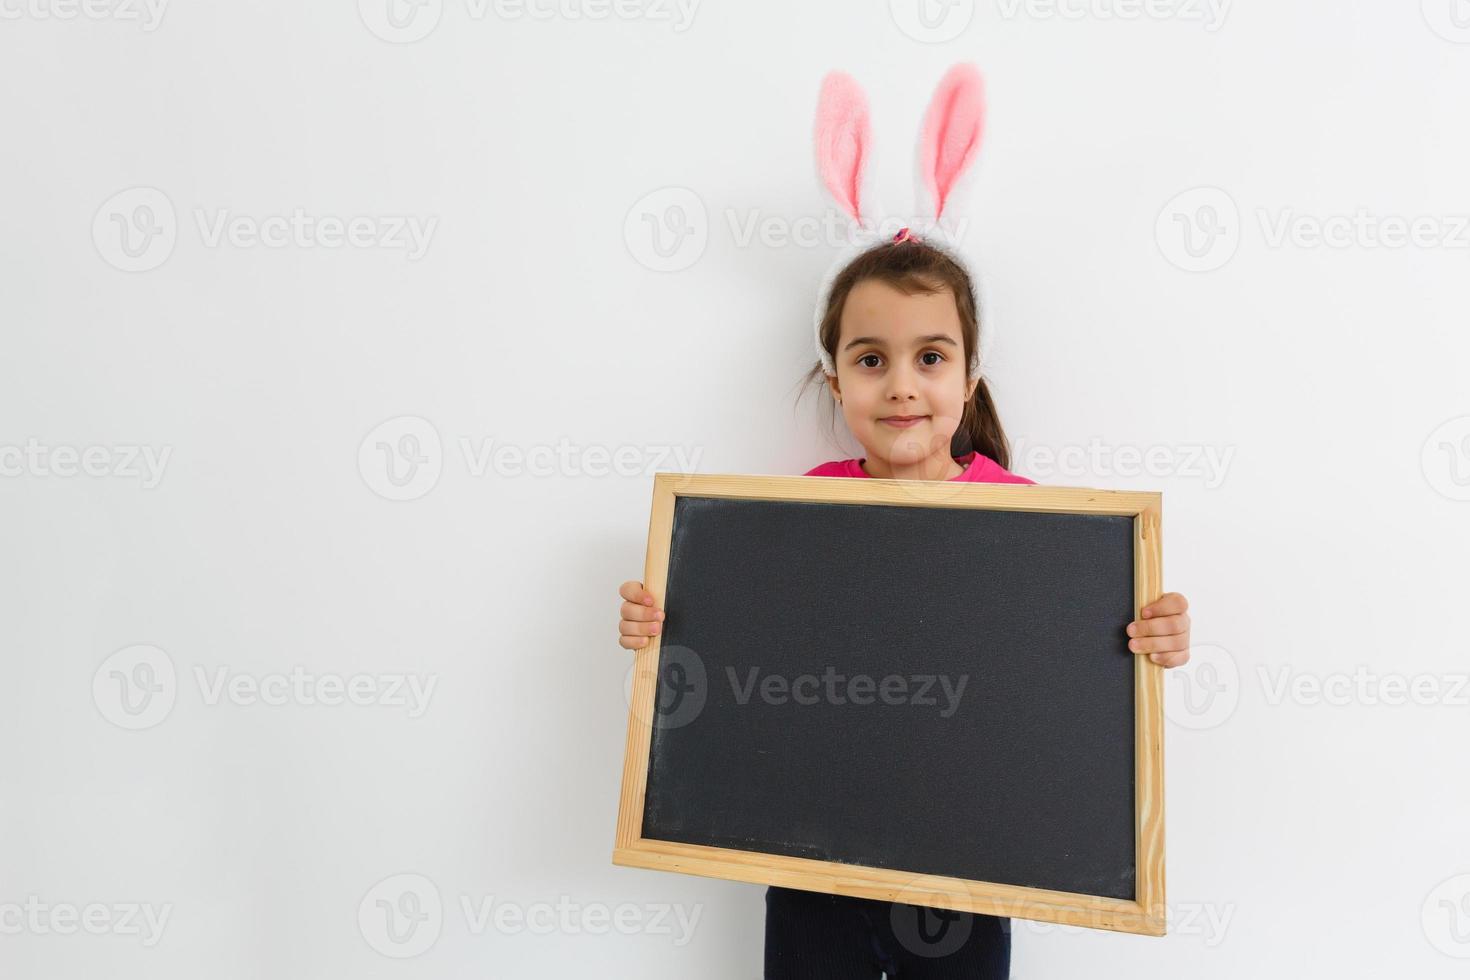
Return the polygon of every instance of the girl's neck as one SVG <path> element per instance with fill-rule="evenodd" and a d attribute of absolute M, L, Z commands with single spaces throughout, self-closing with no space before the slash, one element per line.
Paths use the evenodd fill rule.
<path fill-rule="evenodd" d="M 888 461 L 869 456 L 862 458 L 859 465 L 870 477 L 892 479 L 919 480 L 948 480 L 958 476 L 965 472 L 964 468 L 945 452 L 914 463 L 894 465 Z"/>

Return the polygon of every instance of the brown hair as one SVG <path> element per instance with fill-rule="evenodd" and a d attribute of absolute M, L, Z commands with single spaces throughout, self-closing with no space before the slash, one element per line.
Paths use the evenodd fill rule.
<path fill-rule="evenodd" d="M 849 293 L 861 281 L 877 279 L 909 295 L 948 290 L 954 298 L 960 321 L 965 362 L 967 366 L 978 344 L 980 327 L 972 282 L 964 269 L 941 250 L 914 239 L 881 244 L 861 254 L 835 276 L 820 327 L 821 344 L 835 362 L 842 312 Z M 983 378 L 979 379 L 951 441 L 950 456 L 959 458 L 973 449 L 1009 470 L 1009 448 L 993 399 Z M 807 374 L 806 383 L 825 383 L 826 374 L 820 362 Z"/>

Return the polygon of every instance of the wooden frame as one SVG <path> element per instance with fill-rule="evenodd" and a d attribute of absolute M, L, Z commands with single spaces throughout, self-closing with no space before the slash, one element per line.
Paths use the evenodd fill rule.
<path fill-rule="evenodd" d="M 655 635 L 635 656 L 624 767 L 613 863 L 623 865 L 973 912 L 1160 936 L 1166 931 L 1163 772 L 1163 668 L 1143 656 L 1135 656 L 1135 813 L 1136 899 L 1127 900 L 769 854 L 643 838 L 642 831 L 661 635 Z M 1131 516 L 1134 522 L 1134 615 L 1162 594 L 1160 493 L 937 481 L 659 473 L 655 476 L 644 583 L 660 607 L 664 606 L 675 499 L 680 496 L 935 507 L 973 507 L 1002 510 Z"/>

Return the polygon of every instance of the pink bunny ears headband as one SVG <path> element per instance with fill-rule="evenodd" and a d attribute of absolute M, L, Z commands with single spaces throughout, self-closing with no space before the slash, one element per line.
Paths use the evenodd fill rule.
<path fill-rule="evenodd" d="M 815 150 L 821 179 L 833 199 L 853 220 L 849 241 L 824 277 L 819 290 L 814 319 L 815 348 L 827 374 L 837 373 L 832 358 L 821 344 L 820 331 L 832 285 L 842 270 L 863 252 L 883 243 L 917 240 L 941 250 L 965 270 L 977 290 L 977 277 L 961 252 L 958 241 L 938 223 L 948 207 L 953 204 L 979 150 L 985 114 L 983 79 L 975 65 L 962 63 L 954 65 L 943 77 L 930 101 L 920 132 L 917 174 L 918 214 L 911 216 L 879 216 L 873 201 L 869 163 L 872 146 L 867 98 L 854 78 L 838 70 L 828 74 L 822 82 L 815 126 Z M 968 364 L 968 378 L 978 377 L 982 348 L 988 348 L 991 331 L 988 323 Z"/>

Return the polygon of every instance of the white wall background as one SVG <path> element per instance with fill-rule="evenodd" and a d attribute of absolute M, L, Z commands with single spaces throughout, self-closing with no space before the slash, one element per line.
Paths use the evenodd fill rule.
<path fill-rule="evenodd" d="M 1191 597 L 1196 660 L 1169 678 L 1168 849 L 1173 936 L 1162 940 L 1016 923 L 1015 977 L 1461 977 L 1470 954 L 1466 549 L 1470 546 L 1469 131 L 1470 11 L 1462 0 L 1255 3 L 957 0 L 920 20 L 913 3 L 735 3 L 513 6 L 431 0 L 389 22 L 385 2 L 65 6 L 67 0 L 0 1 L 0 466 L 0 758 L 0 973 L 7 977 L 757 977 L 760 971 L 762 888 L 611 867 L 629 656 L 615 644 L 616 584 L 641 575 L 652 471 L 796 473 L 855 448 L 832 442 L 815 398 L 796 402 L 816 281 L 836 246 L 740 238 L 750 220 L 798 232 L 827 213 L 812 166 L 810 127 L 820 75 L 843 66 L 871 91 L 884 199 L 905 206 L 921 106 L 948 64 L 973 59 L 988 75 L 992 113 L 970 211 L 997 340 L 991 372 L 1021 472 L 1048 483 L 1163 490 L 1166 585 Z M 273 247 L 247 237 L 296 212 L 328 226 Z M 692 229 L 661 272 L 645 214 L 671 228 L 682 212 Z M 520 472 L 499 447 L 561 455 L 546 476 Z M 378 443 L 412 454 L 418 476 L 396 487 Z M 419 928 L 388 934 L 381 899 L 407 912 L 421 896 Z M 627 475 L 586 475 L 598 452 L 623 449 Z M 332 224 L 359 217 L 366 243 L 331 247 Z M 398 220 L 429 231 L 422 255 L 400 247 Z M 355 682 L 366 705 L 307 703 Z M 410 704 L 391 687 L 406 674 L 434 686 Z"/>

